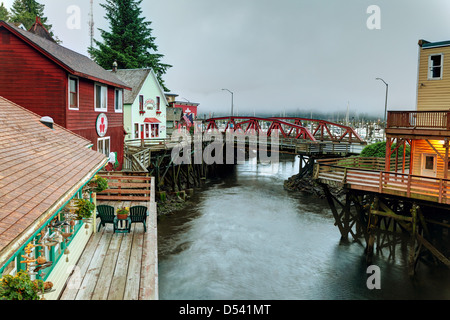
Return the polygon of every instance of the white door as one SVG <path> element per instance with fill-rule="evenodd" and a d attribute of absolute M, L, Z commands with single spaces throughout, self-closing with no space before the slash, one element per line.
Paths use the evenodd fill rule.
<path fill-rule="evenodd" d="M 421 165 L 422 173 L 420 173 L 424 176 L 436 177 L 437 173 L 437 155 L 435 154 L 423 154 L 422 157 L 422 167 Z"/>

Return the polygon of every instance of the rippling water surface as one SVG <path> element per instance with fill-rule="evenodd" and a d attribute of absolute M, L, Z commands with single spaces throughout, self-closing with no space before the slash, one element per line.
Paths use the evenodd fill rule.
<path fill-rule="evenodd" d="M 341 244 L 339 232 L 326 202 L 305 194 L 284 191 L 283 181 L 298 172 L 298 160 L 288 156 L 277 165 L 267 165 L 251 163 L 236 166 L 236 171 L 222 180 L 209 181 L 205 187 L 196 191 L 187 208 L 158 222 L 159 269 L 159 295 L 161 300 L 221 300 L 262 299 L 266 300 L 369 299 L 450 299 L 450 276 L 446 270 L 430 269 L 420 266 L 419 275 L 414 279 L 409 279 L 404 262 L 406 258 L 400 253 L 395 261 L 389 260 L 385 257 L 375 257 L 374 262 L 381 270 L 381 290 L 368 290 L 366 283 L 368 276 L 363 247 L 357 243 Z"/>

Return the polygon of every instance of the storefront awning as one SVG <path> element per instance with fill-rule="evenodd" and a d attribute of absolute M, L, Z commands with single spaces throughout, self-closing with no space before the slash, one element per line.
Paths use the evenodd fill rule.
<path fill-rule="evenodd" d="M 154 118 L 146 118 L 144 121 L 144 123 L 161 123 L 158 119 Z"/>

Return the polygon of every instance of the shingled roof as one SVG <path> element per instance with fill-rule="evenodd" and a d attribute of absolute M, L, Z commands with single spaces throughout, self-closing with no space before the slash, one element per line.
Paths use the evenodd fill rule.
<path fill-rule="evenodd" d="M 0 266 L 26 242 L 31 235 L 35 232 L 47 221 L 91 179 L 106 163 L 107 159 L 104 155 L 90 149 L 91 142 L 55 124 L 52 129 L 41 123 L 41 117 L 22 107 L 4 98 L 0 97 L 0 165 Z"/>
<path fill-rule="evenodd" d="M 120 79 L 131 87 L 131 91 L 124 91 L 124 104 L 133 104 L 143 85 L 148 76 L 151 75 L 157 84 L 161 91 L 162 95 L 161 99 L 166 105 L 168 104 L 163 90 L 155 74 L 151 68 L 143 68 L 139 69 L 120 69 L 111 72 Z"/>
<path fill-rule="evenodd" d="M 36 21 L 28 31 L 39 36 L 48 40 L 56 43 L 56 42 L 48 31 L 41 22 L 41 21 L 39 17 L 36 17 Z"/>
<path fill-rule="evenodd" d="M 124 104 L 133 104 L 142 87 L 144 83 L 151 71 L 151 69 L 120 69 L 112 73 L 124 82 L 128 83 L 133 90 L 124 92 Z"/>
<path fill-rule="evenodd" d="M 91 59 L 81 54 L 64 47 L 56 43 L 33 33 L 17 27 L 13 24 L 4 21 L 0 21 L 0 28 L 3 27 L 7 29 L 14 34 L 28 43 L 65 69 L 70 73 L 77 76 L 89 79 L 125 89 L 131 89 L 128 85 L 119 79 L 112 73 L 107 71 L 101 67 Z"/>

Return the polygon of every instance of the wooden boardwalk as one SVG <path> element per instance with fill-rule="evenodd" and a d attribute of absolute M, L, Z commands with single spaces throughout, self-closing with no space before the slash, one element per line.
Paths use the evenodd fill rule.
<path fill-rule="evenodd" d="M 80 258 L 59 300 L 158 300 L 158 275 L 156 203 L 124 203 L 120 204 L 126 206 L 141 205 L 150 206 L 149 215 L 147 222 L 147 232 L 145 233 L 142 223 L 133 224 L 130 233 L 113 233 L 113 226 L 108 224 L 97 233 L 92 236 L 83 254 Z M 97 204 L 112 204 L 99 201 Z"/>

